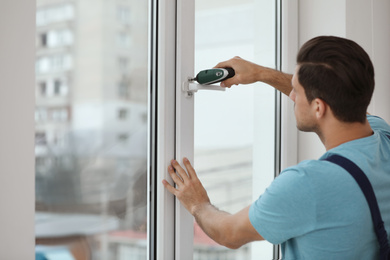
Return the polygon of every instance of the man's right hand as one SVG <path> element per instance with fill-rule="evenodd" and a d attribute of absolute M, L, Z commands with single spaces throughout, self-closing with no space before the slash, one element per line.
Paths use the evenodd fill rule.
<path fill-rule="evenodd" d="M 235 70 L 235 76 L 222 82 L 221 81 L 221 86 L 230 88 L 232 85 L 245 84 L 250 84 L 259 81 L 261 77 L 261 72 L 266 69 L 266 68 L 251 62 L 245 60 L 237 56 L 227 61 L 218 63 L 215 67 L 218 68 L 225 68 L 230 67 Z"/>

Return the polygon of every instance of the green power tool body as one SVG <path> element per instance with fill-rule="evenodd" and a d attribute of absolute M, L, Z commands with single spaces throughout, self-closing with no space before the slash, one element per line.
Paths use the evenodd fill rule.
<path fill-rule="evenodd" d="M 220 82 L 229 78 L 234 77 L 235 73 L 234 69 L 230 68 L 212 68 L 214 69 L 209 69 L 200 71 L 196 76 L 195 78 L 191 78 L 190 81 L 196 81 L 200 84 L 203 85 L 207 85 Z"/>

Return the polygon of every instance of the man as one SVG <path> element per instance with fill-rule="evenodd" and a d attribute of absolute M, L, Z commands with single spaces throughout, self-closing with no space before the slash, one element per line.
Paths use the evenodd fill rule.
<path fill-rule="evenodd" d="M 257 65 L 236 57 L 228 61 L 220 63 L 216 67 L 232 67 L 237 74 L 220 85 L 227 87 L 239 84 L 247 84 L 259 81 L 267 83 L 289 96 L 295 104 L 294 109 L 298 130 L 314 132 L 319 136 L 327 151 L 319 160 L 304 161 L 283 171 L 254 203 L 234 215 L 220 211 L 212 205 L 190 162 L 184 157 L 185 171 L 174 159 L 168 170 L 176 185 L 176 189 L 163 180 L 164 186 L 177 197 L 207 234 L 217 242 L 230 248 L 237 248 L 248 242 L 265 239 L 274 244 L 282 244 L 283 259 L 378 259 L 379 245 L 374 230 L 368 205 L 362 192 L 353 178 L 344 169 L 333 163 L 322 160 L 333 154 L 339 154 L 355 162 L 367 176 L 374 188 L 386 230 L 390 232 L 390 139 L 390 127 L 384 120 L 367 114 L 367 110 L 374 88 L 374 69 L 367 53 L 355 43 L 346 39 L 328 36 L 314 38 L 303 45 L 298 54 L 296 70 L 293 76 Z"/>

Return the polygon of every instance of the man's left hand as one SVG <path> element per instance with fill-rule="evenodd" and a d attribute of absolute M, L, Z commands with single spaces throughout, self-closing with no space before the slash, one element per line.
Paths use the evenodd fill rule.
<path fill-rule="evenodd" d="M 187 158 L 184 158 L 183 161 L 186 170 L 183 169 L 176 160 L 172 160 L 170 166 L 168 167 L 168 171 L 174 182 L 176 184 L 176 188 L 171 185 L 164 179 L 163 184 L 168 191 L 177 197 L 186 209 L 193 215 L 195 214 L 198 209 L 206 205 L 210 205 L 210 201 L 206 191 L 204 188 L 191 164 Z"/>

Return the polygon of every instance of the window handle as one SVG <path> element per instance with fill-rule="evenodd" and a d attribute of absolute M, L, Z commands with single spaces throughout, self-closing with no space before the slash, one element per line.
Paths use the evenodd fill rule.
<path fill-rule="evenodd" d="M 189 77 L 188 80 L 184 81 L 182 85 L 182 91 L 185 92 L 185 96 L 189 98 L 193 96 L 193 94 L 199 90 L 211 90 L 224 91 L 227 89 L 218 85 L 208 85 L 200 84 L 193 82 L 192 78 Z"/>

